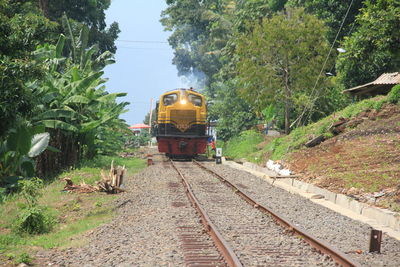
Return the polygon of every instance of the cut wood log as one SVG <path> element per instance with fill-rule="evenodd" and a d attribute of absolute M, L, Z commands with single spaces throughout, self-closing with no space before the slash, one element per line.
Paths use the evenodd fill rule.
<path fill-rule="evenodd" d="M 306 147 L 313 147 L 320 144 L 321 142 L 325 140 L 324 136 L 323 135 L 319 135 L 319 136 L 314 138 L 306 143 L 305 144 Z"/>
<path fill-rule="evenodd" d="M 83 182 L 79 185 L 74 185 L 71 179 L 67 178 L 63 179 L 66 183 L 63 190 L 69 191 L 73 191 L 83 193 L 89 193 L 97 191 L 111 193 L 117 193 L 126 191 L 121 188 L 123 178 L 126 173 L 127 169 L 123 166 L 114 167 L 114 161 L 112 161 L 110 170 L 107 175 L 104 170 L 101 170 L 101 175 L 102 179 L 96 182 L 96 186 L 89 185 Z"/>
<path fill-rule="evenodd" d="M 289 178 L 299 178 L 299 176 L 297 175 L 290 175 L 286 176 L 280 175 L 276 175 L 278 176 L 268 176 L 273 179 Z"/>

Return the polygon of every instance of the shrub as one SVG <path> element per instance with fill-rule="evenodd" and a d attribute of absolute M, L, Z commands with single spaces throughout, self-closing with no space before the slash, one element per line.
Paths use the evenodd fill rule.
<path fill-rule="evenodd" d="M 400 98 L 400 84 L 395 86 L 391 89 L 391 90 L 388 95 L 388 101 L 395 104 L 395 103 L 399 102 Z"/>
<path fill-rule="evenodd" d="M 384 104 L 385 100 L 386 99 L 382 99 L 377 101 L 374 103 L 374 109 L 378 111 L 381 109 L 383 104 Z"/>
<path fill-rule="evenodd" d="M 35 206 L 37 203 L 37 198 L 41 196 L 41 191 L 40 191 L 43 187 L 43 182 L 41 179 L 37 178 L 31 178 L 33 179 L 28 179 L 20 181 L 19 185 L 21 189 L 21 194 L 25 201 L 28 206 L 31 207 Z"/>
<path fill-rule="evenodd" d="M 22 234 L 26 233 L 31 234 L 41 234 L 49 232 L 55 224 L 55 220 L 51 215 L 47 214 L 43 208 L 36 206 L 32 207 L 28 207 L 21 209 L 20 214 L 16 221 L 14 223 L 13 227 L 15 232 Z"/>
<path fill-rule="evenodd" d="M 16 263 L 19 264 L 24 263 L 30 265 L 32 262 L 32 258 L 29 254 L 25 253 L 21 253 L 23 254 L 20 254 L 16 260 Z"/>
<path fill-rule="evenodd" d="M 40 190 L 43 186 L 43 182 L 37 178 L 31 178 L 33 179 L 24 180 L 20 182 L 21 186 L 21 194 L 25 200 L 26 204 L 20 207 L 20 213 L 18 217 L 13 224 L 13 230 L 18 233 L 39 234 L 46 233 L 50 231 L 55 223 L 54 218 L 50 214 L 46 213 L 45 209 L 37 205 L 37 199 L 40 195 Z"/>

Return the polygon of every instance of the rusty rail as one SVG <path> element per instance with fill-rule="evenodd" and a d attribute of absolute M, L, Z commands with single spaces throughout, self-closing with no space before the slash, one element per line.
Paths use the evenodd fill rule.
<path fill-rule="evenodd" d="M 202 218 L 201 222 L 205 227 L 217 247 L 224 258 L 228 266 L 235 267 L 244 267 L 232 249 L 224 239 L 210 219 L 195 196 L 189 184 L 181 172 L 177 168 L 172 160 L 171 162 L 172 166 L 177 172 L 180 176 L 182 182 L 185 187 L 187 196 L 193 204 L 196 209 L 199 213 Z"/>
<path fill-rule="evenodd" d="M 341 265 L 346 267 L 361 266 L 360 264 L 352 259 L 341 252 L 335 249 L 329 245 L 325 242 L 313 236 L 305 230 L 291 223 L 281 215 L 279 215 L 275 212 L 270 209 L 263 206 L 258 203 L 246 194 L 233 184 L 221 176 L 193 159 L 193 162 L 203 169 L 212 174 L 216 177 L 222 182 L 229 187 L 233 189 L 233 191 L 241 197 L 247 202 L 255 208 L 263 212 L 271 215 L 275 220 L 279 224 L 287 228 L 300 236 L 309 244 L 313 247 L 318 250 L 322 253 L 330 256 L 336 262 Z"/>

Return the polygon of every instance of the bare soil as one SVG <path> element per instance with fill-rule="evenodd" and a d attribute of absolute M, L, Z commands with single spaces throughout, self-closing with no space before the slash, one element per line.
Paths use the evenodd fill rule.
<path fill-rule="evenodd" d="M 346 194 L 359 200 L 400 212 L 400 106 L 387 104 L 378 112 L 374 110 L 363 112 L 358 116 L 346 123 L 340 134 L 312 148 L 303 148 L 290 154 L 286 160 L 286 164 L 301 177 L 300 179 L 306 181 L 335 192 Z"/>

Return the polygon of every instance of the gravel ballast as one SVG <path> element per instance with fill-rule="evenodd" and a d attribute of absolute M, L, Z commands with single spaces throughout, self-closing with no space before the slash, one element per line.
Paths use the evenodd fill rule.
<path fill-rule="evenodd" d="M 305 242 L 296 236 L 289 233 L 283 228 L 275 223 L 273 219 L 268 215 L 264 214 L 248 204 L 235 194 L 232 190 L 221 183 L 212 175 L 190 162 L 175 164 L 182 173 L 188 180 L 196 196 L 225 239 L 231 246 L 244 266 L 335 266 L 335 263 L 328 257 L 317 252 Z"/>
<path fill-rule="evenodd" d="M 159 164 L 146 168 L 142 173 L 126 178 L 125 187 L 128 193 L 123 193 L 114 206 L 118 207 L 117 214 L 110 223 L 101 226 L 88 235 L 89 243 L 81 248 L 71 248 L 63 250 L 54 250 L 42 252 L 37 256 L 45 264 L 51 266 L 184 266 L 185 256 L 182 248 L 182 232 L 178 227 L 189 226 L 193 232 L 204 232 L 203 226 L 199 222 L 199 217 L 186 197 L 183 187 L 180 183 L 175 170 L 164 165 Z"/>
<path fill-rule="evenodd" d="M 116 214 L 112 221 L 97 228 L 81 237 L 89 241 L 83 246 L 78 248 L 56 249 L 41 252 L 37 255 L 38 261 L 48 266 L 185 266 L 185 258 L 188 254 L 182 249 L 185 232 L 180 229 L 189 227 L 193 233 L 204 233 L 204 228 L 199 222 L 199 217 L 188 201 L 175 170 L 160 159 L 154 159 L 155 165 L 149 167 L 133 177 L 126 177 L 125 184 L 126 193 L 122 193 L 115 204 Z M 185 165 L 191 162 L 181 163 L 181 170 L 188 178 L 200 202 L 205 205 L 208 213 L 213 221 L 245 266 L 273 266 L 266 263 L 276 260 L 265 256 L 271 252 L 278 256 L 282 248 L 286 254 L 302 255 L 300 260 L 288 263 L 288 259 L 282 256 L 282 266 L 331 266 L 333 262 L 325 256 L 318 254 L 311 247 L 302 245 L 303 241 L 288 234 L 273 223 L 268 216 L 253 208 L 234 194 L 228 197 L 221 193 L 230 190 L 209 173 L 200 169 L 195 170 Z M 370 227 L 341 215 L 301 197 L 272 186 L 260 178 L 248 173 L 213 163 L 202 163 L 236 185 L 259 202 L 283 215 L 290 221 L 300 226 L 355 259 L 364 266 L 399 266 L 400 258 L 400 242 L 385 235 L 383 237 L 382 254 L 368 254 Z M 202 241 L 212 243 L 208 237 L 202 237 Z M 279 236 L 279 241 L 272 239 Z"/>
<path fill-rule="evenodd" d="M 286 218 L 291 222 L 305 229 L 318 238 L 324 240 L 341 251 L 347 254 L 359 262 L 363 266 L 400 266 L 400 241 L 390 237 L 384 234 L 382 243 L 381 254 L 371 253 L 368 252 L 371 227 L 367 225 L 351 219 L 310 201 L 302 197 L 273 186 L 262 179 L 249 173 L 235 169 L 222 165 L 217 165 L 213 163 L 205 163 L 206 166 L 234 184 L 254 198 L 259 203 L 277 212 Z"/>

